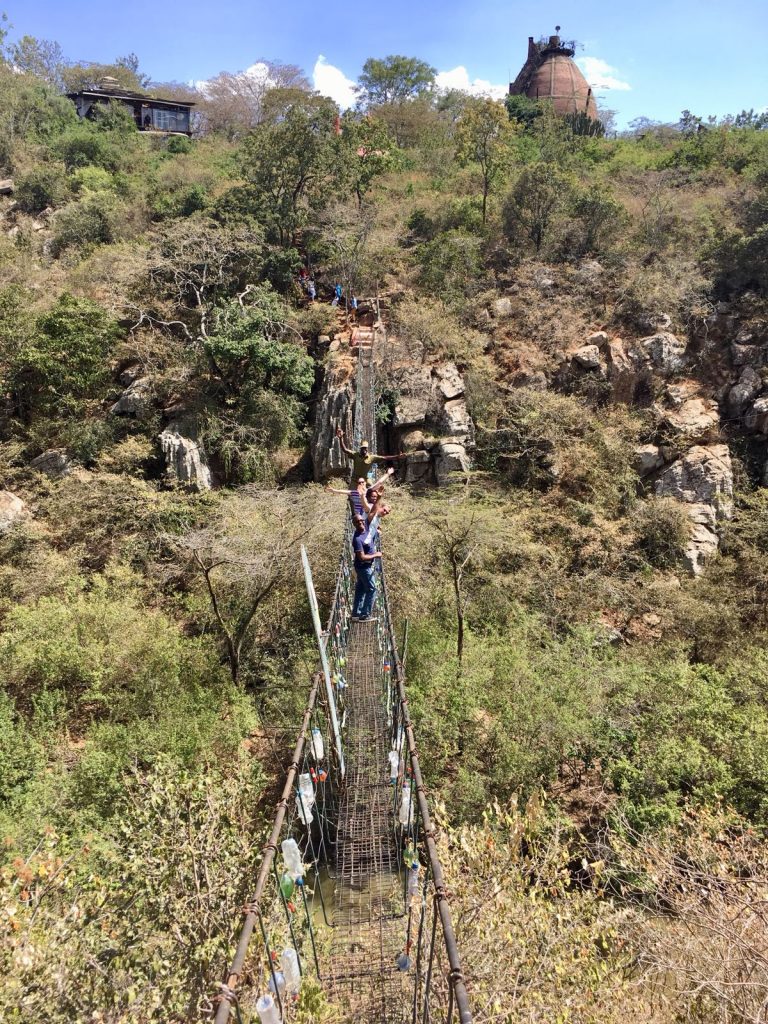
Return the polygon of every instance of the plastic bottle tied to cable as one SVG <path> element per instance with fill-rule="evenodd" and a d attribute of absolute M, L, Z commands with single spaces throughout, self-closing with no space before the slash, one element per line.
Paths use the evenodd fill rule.
<path fill-rule="evenodd" d="M 409 839 L 404 855 L 404 862 L 407 868 L 411 868 L 420 866 L 418 856 L 411 841 Z"/>
<path fill-rule="evenodd" d="M 415 898 L 418 895 L 419 885 L 420 865 L 418 863 L 411 866 L 408 871 L 407 891 L 409 902 Z"/>
<path fill-rule="evenodd" d="M 283 972 L 275 970 L 273 976 L 270 976 L 268 987 L 270 992 L 274 995 L 276 990 L 282 999 L 286 989 L 286 979 Z M 275 983 L 277 983 L 277 987 L 276 989 Z"/>
<path fill-rule="evenodd" d="M 397 782 L 400 757 L 396 751 L 392 750 L 388 755 L 390 778 L 390 784 L 394 786 Z"/>
<path fill-rule="evenodd" d="M 403 786 L 401 797 L 401 802 L 399 812 L 399 823 L 405 828 L 410 827 L 411 821 L 411 794 L 410 785 L 407 784 Z"/>
<path fill-rule="evenodd" d="M 295 882 L 292 876 L 288 871 L 284 871 L 280 878 L 280 889 L 283 896 L 286 900 L 289 900 L 293 894 L 295 886 Z"/>
<path fill-rule="evenodd" d="M 281 1024 L 281 1017 L 272 995 L 267 992 L 258 999 L 256 1006 L 256 1011 L 259 1017 L 261 1024 Z"/>
<path fill-rule="evenodd" d="M 314 819 L 311 806 L 303 802 L 301 794 L 297 792 L 295 799 L 296 810 L 298 817 L 302 824 L 308 827 L 313 823 Z"/>
<path fill-rule="evenodd" d="M 314 819 L 312 811 L 315 801 L 315 793 L 310 774 L 306 773 L 299 776 L 299 780 L 298 791 L 295 798 L 296 808 L 299 818 L 307 827 L 312 824 Z"/>
<path fill-rule="evenodd" d="M 298 846 L 295 839 L 289 838 L 281 842 L 281 851 L 284 859 L 285 871 L 293 880 L 297 884 L 302 885 L 304 877 L 304 866 Z"/>
<path fill-rule="evenodd" d="M 318 727 L 313 727 L 311 731 L 311 747 L 312 755 L 315 761 L 320 763 L 324 758 L 324 743 L 322 733 Z"/>
<path fill-rule="evenodd" d="M 283 950 L 280 959 L 281 965 L 286 984 L 286 990 L 289 995 L 294 996 L 298 995 L 301 985 L 301 975 L 297 953 L 294 948 L 288 947 Z"/>

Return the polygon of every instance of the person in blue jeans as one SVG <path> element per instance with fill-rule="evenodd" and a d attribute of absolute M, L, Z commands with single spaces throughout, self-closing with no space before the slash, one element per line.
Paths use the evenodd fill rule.
<path fill-rule="evenodd" d="M 376 560 L 381 558 L 381 553 L 373 550 L 373 545 L 365 518 L 359 515 L 354 516 L 355 533 L 353 540 L 354 561 L 357 582 L 355 589 L 352 619 L 358 621 L 366 621 L 370 619 L 376 592 L 375 566 Z"/>

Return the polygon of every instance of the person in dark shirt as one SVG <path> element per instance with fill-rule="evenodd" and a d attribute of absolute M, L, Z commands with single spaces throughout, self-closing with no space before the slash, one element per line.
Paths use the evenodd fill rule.
<path fill-rule="evenodd" d="M 381 553 L 374 551 L 367 524 L 363 516 L 355 515 L 354 519 L 355 529 L 353 544 L 355 570 L 357 579 L 352 612 L 352 620 L 357 621 L 367 621 L 371 619 L 371 613 L 376 593 L 376 587 L 375 568 L 376 560 L 381 558 Z"/>

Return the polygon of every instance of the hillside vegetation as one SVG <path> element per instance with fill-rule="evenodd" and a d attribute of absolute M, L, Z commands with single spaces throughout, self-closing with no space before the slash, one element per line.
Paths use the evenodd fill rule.
<path fill-rule="evenodd" d="M 68 66 L 54 44 L 0 33 L 0 178 L 14 181 L 0 205 L 0 1016 L 10 1021 L 95 1022 L 197 1021 L 209 1014 L 315 663 L 297 549 L 307 544 L 324 607 L 330 599 L 342 529 L 342 502 L 310 481 L 313 417 L 324 374 L 343 358 L 327 341 L 344 337 L 344 318 L 327 302 L 338 279 L 348 295 L 382 296 L 399 363 L 455 364 L 465 384 L 474 437 L 471 470 L 438 490 L 395 485 L 384 541 L 396 615 L 409 618 L 408 681 L 423 763 L 438 813 L 459 938 L 477 1020 L 763 1022 L 768 995 L 765 830 L 768 823 L 768 204 L 768 124 L 752 112 L 717 121 L 684 113 L 678 125 L 643 124 L 612 138 L 558 119 L 549 107 L 514 98 L 506 104 L 433 90 L 434 70 L 416 59 L 369 60 L 361 79 L 360 110 L 345 112 L 310 90 L 300 69 L 276 65 L 265 89 L 248 92 L 238 76 L 220 76 L 203 97 L 194 138 L 141 132 L 117 102 L 83 122 L 61 92 L 112 74 L 128 89 L 148 88 L 135 57 L 99 66 Z M 198 490 L 174 479 L 158 438 L 171 425 L 202 447 L 215 487 Z M 411 449 L 398 428 L 399 391 L 381 381 L 382 438 Z M 297 275 L 309 257 L 322 301 L 308 305 Z M 150 93 L 188 95 L 182 86 L 150 87 Z"/>

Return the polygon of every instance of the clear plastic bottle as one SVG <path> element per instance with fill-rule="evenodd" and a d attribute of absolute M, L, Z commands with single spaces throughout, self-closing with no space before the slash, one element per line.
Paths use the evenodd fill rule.
<path fill-rule="evenodd" d="M 296 811 L 299 821 L 303 824 L 308 827 L 313 823 L 314 819 L 312 811 L 312 802 L 308 802 L 303 799 L 301 792 L 296 794 L 295 801 Z"/>
<path fill-rule="evenodd" d="M 286 989 L 286 979 L 283 972 L 275 970 L 274 975 L 270 975 L 269 983 L 268 987 L 270 992 L 274 995 L 275 991 L 275 981 L 277 984 L 277 991 L 282 999 L 283 996 Z"/>
<path fill-rule="evenodd" d="M 409 902 L 418 896 L 419 886 L 420 865 L 417 864 L 410 867 L 408 873 L 407 891 Z"/>
<path fill-rule="evenodd" d="M 399 814 L 399 823 L 405 828 L 410 828 L 412 814 L 410 785 L 407 783 L 403 786 Z"/>
<path fill-rule="evenodd" d="M 315 727 L 311 731 L 311 748 L 313 757 L 316 762 L 322 761 L 324 757 L 324 743 L 322 734 L 319 728 Z"/>
<path fill-rule="evenodd" d="M 265 993 L 258 1000 L 256 1004 L 256 1010 L 260 1020 L 261 1024 L 281 1024 L 280 1014 L 273 998 L 269 993 Z"/>
<path fill-rule="evenodd" d="M 301 795 L 305 806 L 309 809 L 315 804 L 315 791 L 310 773 L 304 773 L 299 775 L 298 786 L 298 790 Z"/>
<path fill-rule="evenodd" d="M 284 860 L 286 873 L 296 882 L 303 880 L 304 874 L 304 866 L 301 855 L 295 839 L 289 838 L 281 842 L 281 849 Z"/>
<path fill-rule="evenodd" d="M 390 778 L 390 784 L 395 785 L 398 777 L 399 761 L 400 760 L 397 751 L 391 750 L 388 755 Z"/>
<path fill-rule="evenodd" d="M 285 978 L 286 985 L 286 989 L 289 995 L 297 995 L 300 989 L 301 983 L 301 976 L 298 958 L 296 951 L 290 947 L 286 947 L 283 951 L 280 958 L 282 970 Z"/>

